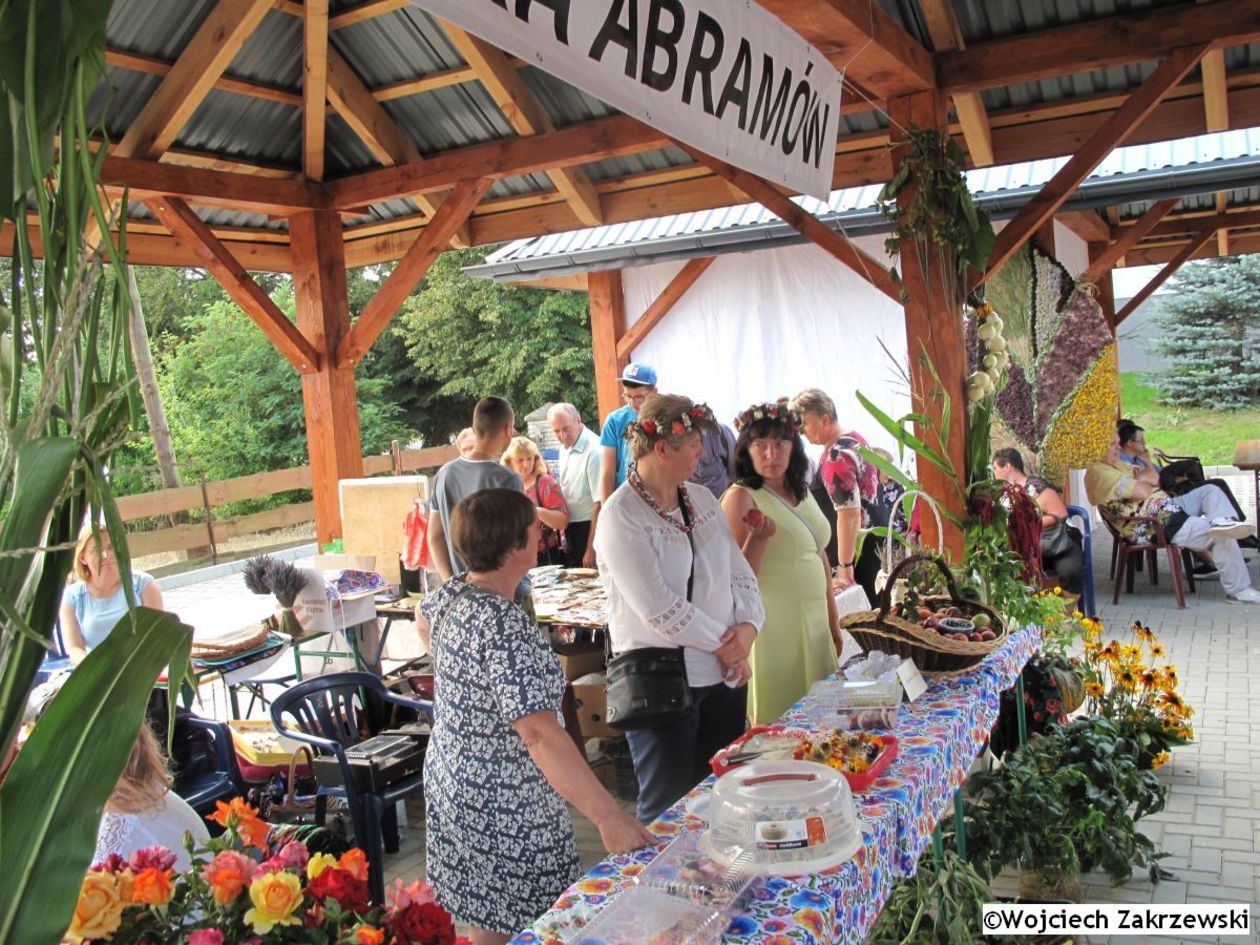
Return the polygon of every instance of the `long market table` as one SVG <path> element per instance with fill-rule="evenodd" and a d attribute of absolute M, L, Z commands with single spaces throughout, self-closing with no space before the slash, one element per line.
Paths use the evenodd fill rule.
<path fill-rule="evenodd" d="M 998 714 L 1000 692 L 1014 685 L 1019 673 L 1041 643 L 1040 629 L 1026 628 L 1016 632 L 971 673 L 953 679 L 938 679 L 915 703 L 903 703 L 895 731 L 901 750 L 887 773 L 868 790 L 853 796 L 865 843 L 852 860 L 819 874 L 787 878 L 767 877 L 747 911 L 732 922 L 722 941 L 742 945 L 812 945 L 861 942 L 890 894 L 894 881 L 913 874 L 938 822 L 950 811 L 955 793 L 984 746 Z M 553 945 L 561 941 L 556 932 L 573 939 L 573 925 L 586 922 L 658 854 L 663 847 L 611 856 L 593 868 L 562 895 L 553 908 L 509 945 Z M 704 831 L 706 822 L 688 811 L 695 798 L 711 791 L 715 779 L 710 776 L 648 828 L 666 841 L 685 831 Z M 799 728 L 814 728 L 797 704 L 782 717 L 783 723 Z"/>

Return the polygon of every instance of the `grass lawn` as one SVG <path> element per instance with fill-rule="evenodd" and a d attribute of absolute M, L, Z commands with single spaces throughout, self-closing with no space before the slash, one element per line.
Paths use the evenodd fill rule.
<path fill-rule="evenodd" d="M 1144 375 L 1137 373 L 1121 373 L 1122 415 L 1133 419 L 1145 429 L 1146 440 L 1152 449 L 1158 448 L 1172 455 L 1192 455 L 1200 457 L 1204 465 L 1232 465 L 1236 440 L 1260 438 L 1260 404 L 1242 411 L 1224 412 L 1157 404 L 1157 391 L 1144 382 Z"/>

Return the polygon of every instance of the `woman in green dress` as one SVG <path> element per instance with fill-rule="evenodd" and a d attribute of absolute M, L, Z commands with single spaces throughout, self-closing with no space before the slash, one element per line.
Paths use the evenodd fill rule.
<path fill-rule="evenodd" d="M 805 694 L 813 683 L 835 671 L 841 648 L 839 626 L 825 550 L 830 530 L 826 519 L 808 492 L 808 462 L 800 436 L 800 418 L 783 402 L 750 406 L 735 421 L 739 433 L 733 460 L 734 483 L 721 500 L 731 529 L 748 562 L 756 574 L 767 618 L 750 654 L 752 677 L 749 686 L 749 714 L 753 725 L 770 724 Z"/>

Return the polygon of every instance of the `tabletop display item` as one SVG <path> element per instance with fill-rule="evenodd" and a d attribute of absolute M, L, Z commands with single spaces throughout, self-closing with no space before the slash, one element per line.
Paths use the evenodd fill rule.
<path fill-rule="evenodd" d="M 808 734 L 805 730 L 780 726 L 757 726 L 748 730 L 731 744 L 720 750 L 709 761 L 714 774 L 719 776 L 734 768 L 758 760 L 789 760 L 802 739 L 807 738 Z"/>
<path fill-rule="evenodd" d="M 570 945 L 717 945 L 729 923 L 729 916 L 719 910 L 644 886 L 634 886 L 617 895 L 573 941 Z"/>
<path fill-rule="evenodd" d="M 261 766 L 274 766 L 288 763 L 302 743 L 292 738 L 280 734 L 270 720 L 255 720 L 233 719 L 228 722 L 235 749 L 249 763 Z"/>
<path fill-rule="evenodd" d="M 280 631 L 292 638 L 302 637 L 303 631 L 294 611 L 294 604 L 306 581 L 306 577 L 292 564 L 269 555 L 262 555 L 247 560 L 243 569 L 243 575 L 246 586 L 255 594 L 273 594 L 280 605 Z"/>
<path fill-rule="evenodd" d="M 653 860 L 634 880 L 639 885 L 685 899 L 695 904 L 720 910 L 733 917 L 741 913 L 753 893 L 758 878 L 754 858 L 750 851 L 737 847 L 721 851 L 720 858 L 709 855 L 702 847 L 700 834 L 696 832 L 682 833 Z"/>
<path fill-rule="evenodd" d="M 813 724 L 824 729 L 860 730 L 869 729 L 892 729 L 896 727 L 903 691 L 900 681 L 895 676 L 890 680 L 850 680 L 831 677 L 820 681 L 813 686 L 802 702 L 802 708 Z"/>
<path fill-rule="evenodd" d="M 837 730 L 815 734 L 801 741 L 791 756 L 796 759 L 824 764 L 842 773 L 853 791 L 860 792 L 870 787 L 887 769 L 897 754 L 899 745 L 895 736 Z"/>
<path fill-rule="evenodd" d="M 866 650 L 879 650 L 912 659 L 921 672 L 958 675 L 973 668 L 1004 642 L 1008 635 L 1006 624 L 997 612 L 983 603 L 963 598 L 944 560 L 930 555 L 912 555 L 896 567 L 878 598 L 878 609 L 841 617 L 841 626 L 852 634 Z M 904 598 L 894 606 L 890 592 L 902 575 L 923 564 L 931 564 L 943 575 L 947 593 Z M 962 633 L 963 623 L 941 627 L 941 622 L 947 619 L 969 622 L 971 626 L 967 633 Z"/>
<path fill-rule="evenodd" d="M 787 761 L 755 761 L 724 774 L 715 785 L 709 810 L 710 824 L 701 845 L 715 860 L 734 847 L 751 851 L 760 874 L 793 875 L 816 873 L 847 861 L 861 846 L 863 841 L 854 808 L 851 790 L 842 773 L 819 763 L 793 760 Z"/>

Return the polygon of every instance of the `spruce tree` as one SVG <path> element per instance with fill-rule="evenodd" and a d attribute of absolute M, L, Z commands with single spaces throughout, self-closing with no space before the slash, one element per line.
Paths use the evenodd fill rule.
<path fill-rule="evenodd" d="M 1167 358 L 1167 369 L 1154 378 L 1164 403 L 1217 410 L 1236 410 L 1260 404 L 1260 256 L 1250 255 L 1189 263 L 1175 276 L 1175 293 L 1163 299 L 1154 320 L 1162 333 L 1151 345 L 1151 352 Z"/>

